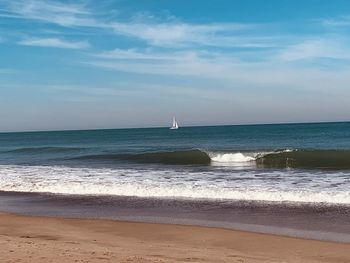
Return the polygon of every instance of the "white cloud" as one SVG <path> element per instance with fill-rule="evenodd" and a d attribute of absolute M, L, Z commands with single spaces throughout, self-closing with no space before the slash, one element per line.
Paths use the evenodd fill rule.
<path fill-rule="evenodd" d="M 19 42 L 19 44 L 24 45 L 30 46 L 49 47 L 61 48 L 70 49 L 85 49 L 90 47 L 89 43 L 84 41 L 85 42 L 78 41 L 76 42 L 72 41 L 68 41 L 56 38 L 32 38 L 30 39 L 26 39 Z"/>
<path fill-rule="evenodd" d="M 139 50 L 131 49 L 125 50 L 117 49 L 110 52 L 105 52 L 93 55 L 96 59 L 86 62 L 88 64 L 112 70 L 113 70 L 143 74 L 166 75 L 176 75 L 197 76 L 210 71 L 212 74 L 218 70 L 224 70 L 224 67 L 235 60 L 233 59 L 228 60 L 226 55 L 221 54 L 209 53 L 201 51 L 190 51 L 192 50 L 173 52 L 162 52 L 151 50 Z"/>
<path fill-rule="evenodd" d="M 292 45 L 282 50 L 278 56 L 278 58 L 284 60 L 288 61 L 292 61 L 306 59 L 320 58 L 341 59 L 350 59 L 350 51 L 348 47 L 344 42 L 347 42 L 334 39 L 325 39 L 319 38 L 321 39 L 309 40 L 305 40 L 304 42 L 296 44 L 297 45 Z"/>
<path fill-rule="evenodd" d="M 324 74 L 317 63 L 300 68 L 292 64 L 305 59 L 310 60 L 321 58 L 342 59 L 350 59 L 349 41 L 346 36 L 340 36 L 335 34 L 326 36 L 319 33 L 301 34 L 287 34 L 285 30 L 281 32 L 271 25 L 230 23 L 205 23 L 199 24 L 182 22 L 175 19 L 157 21 L 153 18 L 149 19 L 142 16 L 128 21 L 106 20 L 90 11 L 88 3 L 79 1 L 74 4 L 67 4 L 45 0 L 26 0 L 13 1 L 5 0 L 6 6 L 6 11 L 0 9 L 0 15 L 8 15 L 55 24 L 65 27 L 90 28 L 99 28 L 104 35 L 108 31 L 118 35 L 143 41 L 146 48 L 142 49 L 117 49 L 92 55 L 84 64 L 91 65 L 105 69 L 140 74 L 182 76 L 205 78 L 210 78 L 236 85 L 290 85 L 307 86 L 307 78 L 317 82 L 317 78 L 322 79 L 326 76 L 333 80 L 332 75 Z M 26 39 L 18 43 L 25 45 L 81 49 L 90 47 L 88 42 L 75 42 L 57 38 L 44 37 Z M 343 66 L 341 70 L 348 72 L 347 66 Z M 297 83 L 294 79 L 301 79 Z"/>
<path fill-rule="evenodd" d="M 2 4 L 3 8 L 2 8 L 0 13 L 0 17 L 29 19 L 32 20 L 36 20 L 44 22 L 57 24 L 63 26 L 93 26 L 96 22 L 90 18 L 90 12 L 86 8 L 84 4 L 74 4 L 62 3 L 57 1 L 41 0 L 22 0 L 14 1 L 4 0 Z M 0 5 L 1 8 L 1 2 Z"/>
<path fill-rule="evenodd" d="M 257 29 L 258 25 L 232 23 L 210 24 L 193 24 L 176 22 L 170 23 L 141 23 L 137 22 L 123 23 L 118 23 L 114 22 L 106 26 L 111 28 L 117 34 L 123 35 L 143 40 L 151 45 L 158 46 L 184 46 L 194 44 L 207 46 L 230 47 L 271 47 L 271 45 L 276 45 L 267 37 L 244 37 L 240 36 L 240 33 Z"/>
<path fill-rule="evenodd" d="M 275 25 L 265 24 L 239 23 L 186 23 L 174 18 L 169 15 L 168 19 L 157 19 L 151 14 L 136 16 L 131 15 L 129 21 L 123 21 L 116 19 L 106 19 L 107 10 L 103 16 L 99 14 L 89 6 L 89 2 L 81 0 L 72 2 L 64 2 L 48 0 L 4 0 L 0 2 L 0 17 L 11 17 L 15 19 L 28 19 L 58 25 L 64 27 L 75 28 L 93 28 L 103 30 L 104 33 L 109 32 L 125 37 L 137 39 L 142 41 L 149 46 L 155 46 L 165 48 L 200 48 L 204 47 L 231 48 L 257 49 L 274 48 L 282 48 L 288 45 L 294 44 L 294 53 L 311 52 L 306 49 L 312 49 L 311 45 L 318 45 L 316 48 L 323 48 L 316 43 L 302 43 L 297 46 L 296 41 L 302 42 L 302 36 L 295 34 L 277 32 Z M 321 21 L 323 25 L 334 26 L 340 26 L 350 25 L 350 16 L 344 16 L 331 19 L 326 19 Z M 288 51 L 292 53 L 293 49 Z"/>
<path fill-rule="evenodd" d="M 107 21 L 100 17 L 96 17 L 95 13 L 89 11 L 88 5 L 78 1 L 78 4 L 70 4 L 44 0 L 23 0 L 13 1 L 5 0 L 3 3 L 4 8 L 0 10 L 0 17 L 34 20 L 66 27 L 82 27 L 103 29 L 125 37 L 135 38 L 143 41 L 150 45 L 156 46 L 179 47 L 194 45 L 221 47 L 263 48 L 275 46 L 277 42 L 280 42 L 281 36 L 278 38 L 266 36 L 254 36 L 255 31 L 265 27 L 265 25 L 238 23 L 204 23 L 200 24 L 188 23 L 173 20 L 164 22 L 154 21 L 147 19 L 132 19 L 129 21 Z M 241 35 L 241 32 L 249 32 L 254 34 Z"/>
<path fill-rule="evenodd" d="M 206 54 L 202 51 L 193 51 L 189 50 L 185 51 L 160 52 L 159 52 L 149 49 L 144 50 L 136 49 L 115 49 L 113 50 L 100 53 L 96 54 L 91 54 L 95 57 L 104 59 L 109 60 L 151 60 L 162 61 L 160 60 L 169 61 L 183 61 L 187 57 L 195 56 L 199 53 Z"/>
<path fill-rule="evenodd" d="M 336 87 L 341 90 L 347 87 L 347 84 L 350 80 L 350 67 L 343 66 L 336 71 L 328 68 L 324 69 L 316 64 L 313 66 L 302 67 L 294 60 L 303 59 L 312 55 L 302 52 L 298 53 L 284 53 L 284 56 L 261 54 L 265 58 L 259 62 L 240 60 L 239 54 L 229 53 L 213 53 L 200 51 L 166 52 L 162 52 L 151 50 L 117 50 L 112 51 L 99 54 L 95 54 L 91 60 L 86 62 L 86 64 L 105 69 L 115 71 L 126 72 L 135 74 L 167 76 L 179 76 L 213 81 L 217 85 L 227 86 L 234 88 L 242 89 L 252 87 L 266 89 L 274 88 L 282 91 L 289 88 L 309 90 L 322 90 L 326 91 L 331 87 Z M 339 55 L 335 50 L 333 56 Z M 313 53 L 312 56 L 318 55 L 318 53 Z"/>
<path fill-rule="evenodd" d="M 334 18 L 330 18 L 321 20 L 322 24 L 327 27 L 339 27 L 337 28 L 346 27 L 350 27 L 350 15 L 344 15 L 346 16 L 342 16 Z"/>

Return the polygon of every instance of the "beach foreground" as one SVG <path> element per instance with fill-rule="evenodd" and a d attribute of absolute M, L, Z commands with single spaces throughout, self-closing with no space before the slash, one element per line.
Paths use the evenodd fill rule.
<path fill-rule="evenodd" d="M 107 220 L 71 219 L 23 216 L 4 213 L 0 213 L 0 251 L 2 262 L 141 262 L 350 262 L 350 244 L 326 242 L 246 232 L 204 227 L 160 224 L 122 222 Z"/>

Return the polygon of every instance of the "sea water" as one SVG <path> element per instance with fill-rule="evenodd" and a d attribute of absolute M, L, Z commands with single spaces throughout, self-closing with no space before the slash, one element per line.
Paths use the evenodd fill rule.
<path fill-rule="evenodd" d="M 252 201 L 350 205 L 350 123 L 317 123 L 311 124 L 241 125 L 231 126 L 183 127 L 177 130 L 161 128 L 38 132 L 0 133 L 0 191 L 31 192 L 73 195 L 129 196 L 171 199 Z"/>

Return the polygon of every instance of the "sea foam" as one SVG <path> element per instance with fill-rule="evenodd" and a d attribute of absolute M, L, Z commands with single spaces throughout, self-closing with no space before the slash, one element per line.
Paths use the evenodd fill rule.
<path fill-rule="evenodd" d="M 123 169 L 101 168 L 76 168 L 61 166 L 36 166 L 0 165 L 0 190 L 5 191 L 38 192 L 45 192 L 59 194 L 135 196 L 144 197 L 171 198 L 242 200 L 277 202 L 297 202 L 343 204 L 350 205 L 350 190 L 349 174 L 342 172 L 314 173 L 290 171 L 235 171 L 222 169 L 197 172 L 192 170 L 180 169 Z"/>

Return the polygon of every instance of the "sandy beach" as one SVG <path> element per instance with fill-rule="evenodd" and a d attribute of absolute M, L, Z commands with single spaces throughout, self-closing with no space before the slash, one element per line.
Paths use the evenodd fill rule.
<path fill-rule="evenodd" d="M 219 1 L 187 0 L 140 1 L 102 0 L 0 0 L 0 263 L 224 263 L 314 263 L 350 263 L 350 0 L 223 0 Z"/>
<path fill-rule="evenodd" d="M 0 213 L 0 246 L 1 262 L 132 262 L 350 262 L 350 244 L 327 242 L 237 231 L 215 228 L 159 224 L 124 222 L 105 220 L 71 219 L 23 216 L 4 213 Z"/>

